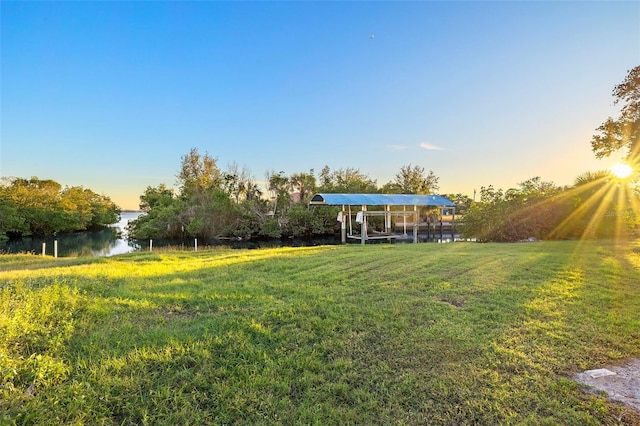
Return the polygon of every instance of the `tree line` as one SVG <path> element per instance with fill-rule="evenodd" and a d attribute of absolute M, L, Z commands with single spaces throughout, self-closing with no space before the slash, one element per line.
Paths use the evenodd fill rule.
<path fill-rule="evenodd" d="M 480 188 L 480 201 L 472 203 L 464 216 L 464 221 L 460 228 L 465 237 L 475 238 L 479 241 L 513 242 L 532 238 L 541 239 L 612 238 L 625 238 L 637 234 L 640 223 L 640 193 L 626 180 L 620 179 L 606 171 L 584 173 L 576 178 L 573 186 L 561 187 L 536 177 L 520 183 L 517 187 L 504 191 L 490 186 Z"/>
<path fill-rule="evenodd" d="M 58 183 L 52 180 L 42 180 L 35 177 L 29 179 L 21 178 L 4 178 L 0 184 L 0 240 L 5 240 L 9 238 L 19 238 L 25 236 L 45 236 L 57 233 L 65 233 L 89 230 L 95 230 L 118 221 L 120 208 L 107 197 L 78 186 L 64 188 Z"/>
<path fill-rule="evenodd" d="M 422 166 L 410 164 L 402 167 L 393 180 L 379 189 L 376 181 L 355 168 L 345 168 L 333 170 L 326 165 L 316 178 L 314 170 L 287 175 L 283 172 L 269 171 L 266 176 L 265 194 L 247 169 L 238 167 L 235 163 L 223 171 L 218 167 L 216 159 L 207 153 L 201 154 L 197 148 L 193 148 L 182 158 L 175 191 L 164 184 L 154 187 L 147 187 L 141 198 L 140 208 L 146 213 L 130 223 L 129 232 L 133 238 L 257 238 L 307 237 L 333 234 L 339 230 L 336 219 L 337 207 L 310 208 L 307 203 L 316 192 L 369 193 L 433 193 L 439 189 L 438 178 L 432 171 L 426 172 Z"/>
<path fill-rule="evenodd" d="M 372 179 L 357 169 L 350 168 L 333 170 L 325 165 L 317 179 L 313 171 L 287 175 L 283 172 L 267 172 L 267 194 L 263 193 L 248 171 L 233 165 L 225 172 L 219 169 L 214 158 L 193 148 L 182 160 L 176 192 L 163 184 L 157 187 L 148 187 L 141 197 L 140 207 L 146 214 L 130 224 L 130 234 L 135 238 L 256 238 L 309 237 L 339 234 L 339 224 L 336 220 L 339 207 L 309 207 L 308 202 L 314 193 L 438 193 L 438 176 L 420 166 L 406 165 L 396 174 L 394 179 L 381 187 Z M 577 177 L 573 185 L 562 187 L 536 176 L 507 190 L 497 189 L 492 186 L 480 188 L 478 202 L 460 194 L 443 194 L 456 203 L 459 224 L 457 228 L 466 238 L 475 238 L 479 241 L 517 241 L 533 237 L 537 239 L 557 239 L 593 237 L 620 237 L 634 234 L 640 224 L 640 196 L 631 179 L 619 179 L 607 171 L 585 173 Z M 439 210 L 435 209 L 430 214 L 437 216 Z"/>

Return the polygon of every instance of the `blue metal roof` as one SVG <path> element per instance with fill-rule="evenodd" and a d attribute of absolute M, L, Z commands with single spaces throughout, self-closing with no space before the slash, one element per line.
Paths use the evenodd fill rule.
<path fill-rule="evenodd" d="M 446 198 L 439 195 L 395 194 L 349 194 L 327 193 L 318 193 L 313 196 L 309 204 L 312 205 L 371 205 L 418 206 L 443 206 L 452 207 L 456 205 L 453 202 Z"/>

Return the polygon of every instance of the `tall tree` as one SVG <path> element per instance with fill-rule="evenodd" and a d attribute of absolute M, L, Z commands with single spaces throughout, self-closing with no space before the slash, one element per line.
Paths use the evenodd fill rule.
<path fill-rule="evenodd" d="M 212 157 L 207 153 L 201 155 L 196 148 L 192 148 L 189 153 L 181 158 L 182 162 L 180 171 L 177 177 L 183 196 L 191 196 L 214 187 L 219 187 L 221 183 L 221 173 L 217 165 L 216 159 Z"/>
<path fill-rule="evenodd" d="M 246 200 L 252 200 L 257 199 L 262 195 L 250 172 L 246 167 L 239 168 L 238 164 L 234 162 L 228 166 L 227 170 L 221 174 L 221 185 L 225 193 L 227 193 L 229 197 L 237 203 Z"/>
<path fill-rule="evenodd" d="M 290 180 L 292 189 L 300 193 L 300 201 L 304 202 L 313 195 L 316 188 L 316 179 L 312 170 L 308 173 L 301 172 L 291 175 Z"/>
<path fill-rule="evenodd" d="M 614 104 L 622 104 L 620 116 L 615 120 L 610 117 L 596 130 L 600 133 L 593 136 L 591 143 L 593 151 L 597 158 L 607 157 L 616 152 L 624 149 L 624 156 L 629 163 L 636 164 L 640 162 L 640 64 L 629 71 L 624 81 L 613 89 Z"/>
<path fill-rule="evenodd" d="M 268 189 L 270 193 L 272 201 L 275 203 L 274 210 L 274 214 L 283 213 L 291 204 L 290 192 L 291 186 L 289 178 L 285 174 L 283 170 L 277 173 L 272 171 L 267 173 Z"/>
<path fill-rule="evenodd" d="M 431 170 L 427 175 L 424 168 L 418 165 L 413 166 L 411 164 L 401 167 L 400 171 L 395 175 L 395 179 L 384 186 L 385 192 L 412 194 L 428 194 L 436 192 L 439 190 L 438 178 Z"/>
<path fill-rule="evenodd" d="M 331 170 L 327 164 L 321 170 L 319 177 L 319 186 L 318 191 L 329 193 L 333 192 L 333 186 Z"/>
<path fill-rule="evenodd" d="M 161 184 L 157 187 L 148 186 L 143 195 L 140 196 L 140 209 L 145 212 L 149 212 L 152 208 L 159 207 L 165 207 L 171 205 L 174 200 L 173 190 L 167 188 L 165 184 Z"/>
<path fill-rule="evenodd" d="M 374 193 L 378 192 L 377 182 L 359 170 L 354 168 L 343 168 L 332 171 L 326 166 L 321 170 L 320 177 L 320 187 L 317 189 L 321 192 L 334 193 Z"/>

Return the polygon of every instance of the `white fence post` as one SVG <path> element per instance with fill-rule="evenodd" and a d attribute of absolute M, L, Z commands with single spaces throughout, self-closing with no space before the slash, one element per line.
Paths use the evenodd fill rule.
<path fill-rule="evenodd" d="M 57 258 L 58 256 L 58 241 L 56 240 L 54 240 L 54 258 Z"/>
<path fill-rule="evenodd" d="M 42 244 L 42 256 L 45 256 L 46 250 L 46 244 L 44 241 Z"/>
<path fill-rule="evenodd" d="M 198 241 L 196 237 L 195 240 L 195 244 L 194 248 L 195 246 L 195 250 L 197 253 L 198 247 Z"/>
<path fill-rule="evenodd" d="M 149 249 L 150 253 L 153 249 L 153 241 L 154 240 L 150 239 L 150 244 Z"/>

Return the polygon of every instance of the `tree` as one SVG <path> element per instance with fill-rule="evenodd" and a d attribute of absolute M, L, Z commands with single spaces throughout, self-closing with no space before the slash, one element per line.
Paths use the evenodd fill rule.
<path fill-rule="evenodd" d="M 493 186 L 480 188 L 480 202 L 472 202 L 464 217 L 464 223 L 461 227 L 466 237 L 474 237 L 481 241 L 516 241 L 530 237 L 545 238 L 552 234 L 557 227 L 568 214 L 569 200 L 557 196 L 562 190 L 552 182 L 544 182 L 538 176 L 520 183 L 517 187 L 504 191 L 500 189 L 496 190 Z"/>
<path fill-rule="evenodd" d="M 459 193 L 454 194 L 444 194 L 443 196 L 448 199 L 455 203 L 456 209 L 456 214 L 461 214 L 465 212 L 469 208 L 473 201 L 469 196 Z"/>
<path fill-rule="evenodd" d="M 313 173 L 313 169 L 308 173 L 301 172 L 291 175 L 290 180 L 291 185 L 292 189 L 300 194 L 300 201 L 305 202 L 312 196 L 315 191 L 316 187 L 316 180 Z"/>
<path fill-rule="evenodd" d="M 92 192 L 81 187 L 72 187 L 62 190 L 59 204 L 66 213 L 70 219 L 74 222 L 73 227 L 77 229 L 86 229 L 92 221 L 93 217 Z"/>
<path fill-rule="evenodd" d="M 411 194 L 430 194 L 438 191 L 439 187 L 438 182 L 439 178 L 431 171 L 425 175 L 425 169 L 418 165 L 413 166 L 410 164 L 401 167 L 400 172 L 395 175 L 395 179 L 383 187 L 384 192 Z"/>
<path fill-rule="evenodd" d="M 319 176 L 319 183 L 318 191 L 328 193 L 333 192 L 333 185 L 332 181 L 331 170 L 327 164 L 322 169 Z"/>
<path fill-rule="evenodd" d="M 148 186 L 143 195 L 140 196 L 140 209 L 145 212 L 149 212 L 153 207 L 161 207 L 171 205 L 174 199 L 174 195 L 173 190 L 167 188 L 165 184 L 161 184 L 157 187 Z"/>
<path fill-rule="evenodd" d="M 28 179 L 21 178 L 5 179 L 0 187 L 0 214 L 3 218 L 0 225 L 0 234 L 11 234 L 16 236 L 27 235 L 48 235 L 58 232 L 74 232 L 100 227 L 117 222 L 120 210 L 108 197 L 99 195 L 90 190 L 80 187 L 62 188 L 60 184 L 52 180 L 42 180 L 35 177 Z"/>
<path fill-rule="evenodd" d="M 628 187 L 620 184 L 619 180 L 607 170 L 593 172 L 586 172 L 576 177 L 574 186 L 570 192 L 574 207 L 572 214 L 565 222 L 564 226 L 579 227 L 581 236 L 613 237 L 617 238 L 626 236 L 633 232 L 637 226 L 638 218 L 638 212 L 636 206 L 638 202 L 638 195 Z"/>
<path fill-rule="evenodd" d="M 275 201 L 274 214 L 283 213 L 288 208 L 291 203 L 290 193 L 291 185 L 289 177 L 287 177 L 283 171 L 276 173 L 272 171 L 267 173 L 268 189 L 270 192 L 272 200 Z"/>
<path fill-rule="evenodd" d="M 548 197 L 559 193 L 561 189 L 553 181 L 544 181 L 539 177 L 534 177 L 518 184 L 519 187 L 510 189 L 505 193 L 505 198 L 510 201 L 515 201 L 521 203 L 533 201 Z"/>
<path fill-rule="evenodd" d="M 247 200 L 255 200 L 260 198 L 262 194 L 247 168 L 244 167 L 240 170 L 236 162 L 229 164 L 228 170 L 221 174 L 221 184 L 222 188 L 227 195 L 237 203 Z"/>
<path fill-rule="evenodd" d="M 620 116 L 615 120 L 610 117 L 596 130 L 600 133 L 593 136 L 591 143 L 593 151 L 597 158 L 607 157 L 616 152 L 624 150 L 625 159 L 632 164 L 640 163 L 640 65 L 630 69 L 624 81 L 613 89 L 613 95 L 615 99 L 614 104 L 622 104 Z"/>
<path fill-rule="evenodd" d="M 321 170 L 320 177 L 320 186 L 318 189 L 319 192 L 333 193 L 378 193 L 377 182 L 357 169 L 353 168 L 338 169 L 332 172 L 327 165 Z"/>
<path fill-rule="evenodd" d="M 215 158 L 211 157 L 208 153 L 201 155 L 196 148 L 192 148 L 189 153 L 181 158 L 181 168 L 179 174 L 177 175 L 178 183 L 181 189 L 181 195 L 188 197 L 198 194 L 205 190 L 220 186 L 221 182 L 221 174 Z"/>
<path fill-rule="evenodd" d="M 0 241 L 7 239 L 7 233 L 23 233 L 29 231 L 24 220 L 20 215 L 15 203 L 10 200 L 6 194 L 6 189 L 0 186 Z"/>
<path fill-rule="evenodd" d="M 214 238 L 226 236 L 249 237 L 258 233 L 262 224 L 266 220 L 268 207 L 258 186 L 246 168 L 240 169 L 236 163 L 230 164 L 226 171 L 222 172 L 218 169 L 215 159 L 208 154 L 200 155 L 196 148 L 192 148 L 189 153 L 181 158 L 181 167 L 177 176 L 179 187 L 177 194 L 163 184 L 155 188 L 149 186 L 140 198 L 140 208 L 147 213 L 129 224 L 129 235 L 135 238 L 178 238 L 191 237 Z"/>

